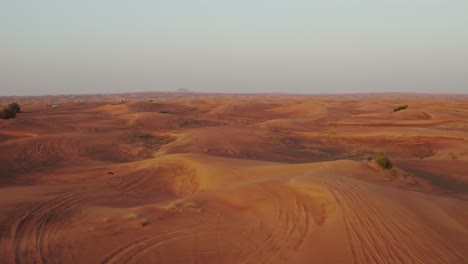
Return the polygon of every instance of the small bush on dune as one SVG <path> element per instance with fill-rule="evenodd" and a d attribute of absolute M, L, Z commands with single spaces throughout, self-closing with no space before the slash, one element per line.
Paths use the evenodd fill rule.
<path fill-rule="evenodd" d="M 131 213 L 127 215 L 126 216 L 125 218 L 129 220 L 137 220 L 139 219 L 139 215 L 138 215 L 134 213 Z"/>
<path fill-rule="evenodd" d="M 376 163 L 383 169 L 390 169 L 393 167 L 393 163 L 391 161 L 386 155 L 384 152 L 380 151 L 376 153 L 375 158 Z"/>
<path fill-rule="evenodd" d="M 21 112 L 21 108 L 20 108 L 19 104 L 14 102 L 14 103 L 8 105 L 7 108 L 14 112 L 19 113 Z"/>
<path fill-rule="evenodd" d="M 11 109 L 5 108 L 0 111 L 0 118 L 5 119 L 15 118 L 16 116 L 16 112 L 9 110 Z"/>
<path fill-rule="evenodd" d="M 148 218 L 141 218 L 140 215 L 139 215 L 135 213 L 131 213 L 127 215 L 126 214 L 125 219 L 135 221 L 142 227 L 146 226 L 150 224 L 150 222 Z"/>
<path fill-rule="evenodd" d="M 138 224 L 139 223 L 141 227 L 143 227 L 149 224 L 149 220 L 146 218 L 142 218 L 138 220 Z"/>
<path fill-rule="evenodd" d="M 17 113 L 20 113 L 21 111 L 19 104 L 15 103 L 11 103 L 13 104 L 10 104 L 6 107 L 0 111 L 0 118 L 2 119 L 6 119 L 15 118 Z"/>

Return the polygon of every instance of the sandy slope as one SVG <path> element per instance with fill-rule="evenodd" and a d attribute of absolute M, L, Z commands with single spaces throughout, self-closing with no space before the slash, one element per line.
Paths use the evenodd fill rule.
<path fill-rule="evenodd" d="M 84 97 L 85 103 L 74 102 L 67 98 L 52 98 L 64 105 L 57 109 L 46 108 L 40 98 L 24 98 L 25 112 L 13 120 L 0 120 L 0 197 L 0 263 L 465 263 L 468 258 L 468 145 L 468 100 L 437 97 L 410 97 L 407 102 L 395 97 L 363 96 L 316 97 L 266 96 L 260 97 L 207 95 L 199 97 L 193 95 L 138 98 L 142 95 L 128 95 L 129 102 L 118 103 L 124 96 Z M 377 149 L 385 149 L 396 165 L 396 174 L 382 169 L 363 158 Z M 393 113 L 391 109 L 401 104 L 410 104 L 407 112 Z"/>

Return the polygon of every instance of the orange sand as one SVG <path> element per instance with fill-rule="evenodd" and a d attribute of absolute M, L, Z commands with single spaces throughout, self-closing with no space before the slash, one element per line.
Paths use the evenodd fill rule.
<path fill-rule="evenodd" d="M 0 263 L 452 263 L 465 263 L 468 259 L 468 102 L 467 96 L 369 95 L 307 96 L 272 95 L 215 95 L 156 93 L 137 94 L 14 98 L 0 97 L 1 105 L 17 101 L 25 112 L 10 120 L 0 121 Z M 385 171 L 363 157 L 379 149 L 385 150 L 396 166 L 396 171 Z M 394 113 L 393 108 L 408 103 L 409 109 Z M 51 108 L 51 104 L 60 104 L 59 108 Z"/>

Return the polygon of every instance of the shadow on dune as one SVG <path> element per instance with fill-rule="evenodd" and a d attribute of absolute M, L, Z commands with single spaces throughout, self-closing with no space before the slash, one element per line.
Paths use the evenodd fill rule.
<path fill-rule="evenodd" d="M 450 175 L 422 168 L 417 164 L 402 161 L 397 163 L 398 167 L 419 177 L 427 181 L 436 187 L 441 189 L 443 192 L 447 193 L 463 195 L 468 195 L 468 183 L 454 177 Z"/>

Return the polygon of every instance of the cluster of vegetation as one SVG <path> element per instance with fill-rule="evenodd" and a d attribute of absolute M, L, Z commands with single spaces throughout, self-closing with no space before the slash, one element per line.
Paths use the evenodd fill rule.
<path fill-rule="evenodd" d="M 378 165 L 383 169 L 391 169 L 393 168 L 393 164 L 391 160 L 389 159 L 383 151 L 377 151 L 375 155 L 375 160 Z"/>
<path fill-rule="evenodd" d="M 370 155 L 366 155 L 365 158 L 366 160 L 370 162 L 373 160 L 383 169 L 390 169 L 394 168 L 392 161 L 391 161 L 383 151 L 377 151 L 374 156 Z"/>
<path fill-rule="evenodd" d="M 21 112 L 21 108 L 20 108 L 19 104 L 15 103 L 11 103 L 13 104 L 10 104 L 2 110 L 0 112 L 0 118 L 2 119 L 6 119 L 15 118 L 17 114 Z"/>
<path fill-rule="evenodd" d="M 127 218 L 125 219 L 137 221 L 138 224 L 142 227 L 149 225 L 150 222 L 149 219 L 145 218 L 142 218 L 138 215 L 134 213 L 131 213 L 125 217 Z"/>
<path fill-rule="evenodd" d="M 408 108 L 408 105 L 402 105 L 400 106 L 399 106 L 393 109 L 395 110 L 392 111 L 397 112 Z"/>

